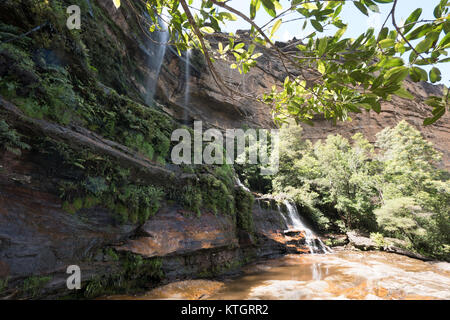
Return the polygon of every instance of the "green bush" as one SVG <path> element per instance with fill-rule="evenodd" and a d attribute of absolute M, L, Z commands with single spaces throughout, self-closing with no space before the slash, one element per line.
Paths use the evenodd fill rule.
<path fill-rule="evenodd" d="M 370 237 L 375 243 L 378 247 L 382 247 L 386 246 L 386 241 L 385 243 L 384 236 L 380 233 L 372 233 L 371 232 Z"/>

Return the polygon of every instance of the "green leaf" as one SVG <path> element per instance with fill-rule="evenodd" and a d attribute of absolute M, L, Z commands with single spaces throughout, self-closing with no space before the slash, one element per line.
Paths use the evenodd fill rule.
<path fill-rule="evenodd" d="M 276 17 L 276 13 L 275 6 L 273 2 L 273 0 L 261 0 L 264 8 L 269 15 L 275 18 Z"/>
<path fill-rule="evenodd" d="M 439 82 L 442 79 L 441 72 L 438 68 L 434 67 L 433 67 L 430 72 L 429 74 L 430 78 L 430 81 L 433 83 Z"/>
<path fill-rule="evenodd" d="M 318 70 L 322 75 L 325 74 L 326 70 L 325 64 L 320 60 L 317 62 L 318 68 Z"/>
<path fill-rule="evenodd" d="M 445 63 L 450 62 L 450 58 L 447 58 L 443 59 L 437 62 L 440 63 Z"/>
<path fill-rule="evenodd" d="M 350 75 L 353 79 L 357 81 L 362 83 L 368 78 L 367 75 L 359 70 L 357 70 L 352 72 L 351 71 Z"/>
<path fill-rule="evenodd" d="M 442 117 L 445 113 L 445 107 L 442 107 L 437 109 L 433 111 L 434 116 L 430 118 L 426 118 L 423 123 L 425 126 L 430 125 L 434 123 Z"/>
<path fill-rule="evenodd" d="M 242 42 L 238 44 L 234 47 L 234 50 L 238 50 L 243 48 L 245 45 L 245 44 L 246 43 Z"/>
<path fill-rule="evenodd" d="M 271 35 L 273 36 L 277 30 L 278 30 L 282 23 L 282 19 L 280 19 L 276 21 L 271 31 Z"/>
<path fill-rule="evenodd" d="M 393 68 L 391 67 L 403 66 L 404 64 L 404 62 L 402 58 L 396 57 L 386 57 L 379 63 L 380 67 L 382 67 L 388 69 Z"/>
<path fill-rule="evenodd" d="M 439 48 L 443 48 L 448 44 L 450 43 L 450 33 L 447 33 L 442 39 L 439 44 Z"/>
<path fill-rule="evenodd" d="M 374 100 L 370 103 L 372 107 L 372 108 L 375 112 L 379 114 L 381 111 L 381 105 L 379 101 L 375 100 Z"/>
<path fill-rule="evenodd" d="M 408 17 L 405 23 L 404 34 L 408 33 L 414 26 L 416 21 L 417 21 L 422 13 L 422 8 L 418 8 Z"/>
<path fill-rule="evenodd" d="M 261 0 L 251 0 L 250 7 L 250 17 L 253 21 L 254 17 L 255 19 L 256 13 L 259 9 L 261 4 Z"/>
<path fill-rule="evenodd" d="M 327 46 L 328 41 L 327 38 L 322 38 L 319 40 L 318 51 L 319 56 L 321 56 L 325 53 Z"/>
<path fill-rule="evenodd" d="M 440 4 L 436 6 L 433 12 L 434 15 L 437 19 L 442 17 L 443 9 L 443 8 Z"/>
<path fill-rule="evenodd" d="M 204 33 L 210 34 L 214 33 L 214 29 L 210 27 L 206 26 L 202 27 L 201 26 L 200 31 Z"/>
<path fill-rule="evenodd" d="M 422 41 L 416 46 L 416 50 L 418 53 L 422 53 L 426 52 L 430 49 L 433 44 L 433 40 L 429 38 L 427 38 Z"/>
<path fill-rule="evenodd" d="M 345 25 L 345 26 L 341 28 L 336 32 L 335 36 L 336 40 L 339 40 L 343 35 L 346 31 L 347 29 L 347 25 Z"/>
<path fill-rule="evenodd" d="M 415 40 L 420 38 L 427 34 L 433 27 L 429 24 L 425 24 L 423 25 L 422 25 L 413 30 L 412 32 L 407 35 L 406 34 L 406 39 L 409 40 Z"/>
<path fill-rule="evenodd" d="M 380 41 L 386 39 L 388 35 L 389 31 L 390 30 L 386 27 L 385 27 L 381 29 L 378 36 L 377 41 Z"/>
<path fill-rule="evenodd" d="M 395 44 L 395 40 L 391 39 L 384 39 L 379 42 L 380 47 L 383 49 L 385 49 L 393 47 Z"/>
<path fill-rule="evenodd" d="M 234 14 L 227 12 L 220 12 L 219 15 L 225 18 L 230 21 L 236 21 L 237 19 L 237 18 Z"/>
<path fill-rule="evenodd" d="M 401 98 L 410 99 L 410 100 L 414 99 L 414 96 L 405 89 L 403 88 L 400 89 L 393 93 Z"/>
<path fill-rule="evenodd" d="M 409 73 L 409 69 L 403 66 L 399 66 L 401 67 L 395 67 L 391 69 L 385 74 L 385 78 L 388 84 L 394 84 L 399 83 L 405 79 L 408 75 Z"/>
<path fill-rule="evenodd" d="M 318 9 L 317 5 L 313 3 L 309 2 L 305 2 L 307 3 L 302 4 L 303 7 L 309 10 L 314 10 Z"/>
<path fill-rule="evenodd" d="M 418 67 L 414 67 L 410 69 L 410 75 L 411 79 L 415 82 L 423 81 L 427 81 L 428 79 L 428 73 L 424 70 Z"/>
<path fill-rule="evenodd" d="M 364 4 L 363 4 L 360 2 L 353 2 L 353 3 L 358 9 L 359 10 L 364 14 L 367 16 L 368 16 L 368 11 Z"/>
<path fill-rule="evenodd" d="M 323 28 L 321 24 L 316 20 L 311 20 L 311 23 L 312 25 L 317 31 L 322 32 L 323 32 Z"/>

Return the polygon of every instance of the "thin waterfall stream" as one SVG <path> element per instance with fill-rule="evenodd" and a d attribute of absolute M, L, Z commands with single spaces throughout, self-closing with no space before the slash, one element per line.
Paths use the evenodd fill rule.
<path fill-rule="evenodd" d="M 160 20 L 160 24 L 162 29 L 154 32 L 150 34 L 149 45 L 150 51 L 155 54 L 149 58 L 148 64 L 150 70 L 154 70 L 154 75 L 148 79 L 147 84 L 147 90 L 146 103 L 149 104 L 153 103 L 156 93 L 159 76 L 161 71 L 164 60 L 169 39 L 169 34 L 166 23 L 162 20 Z"/>
<path fill-rule="evenodd" d="M 188 123 L 188 111 L 190 96 L 190 79 L 191 65 L 190 61 L 191 57 L 191 49 L 188 49 L 186 52 L 185 73 L 185 89 L 184 98 L 183 115 L 183 119 L 184 123 Z"/>
<path fill-rule="evenodd" d="M 239 187 L 248 192 L 251 192 L 241 181 L 238 176 L 237 178 L 236 176 L 236 183 Z"/>

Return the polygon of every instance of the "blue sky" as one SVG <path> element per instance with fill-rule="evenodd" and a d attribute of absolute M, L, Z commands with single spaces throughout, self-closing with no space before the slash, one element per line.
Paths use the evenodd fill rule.
<path fill-rule="evenodd" d="M 342 11 L 341 16 L 344 23 L 348 23 L 348 27 L 345 36 L 355 38 L 365 31 L 369 27 L 373 27 L 378 31 L 383 23 L 387 15 L 391 11 L 392 4 L 378 4 L 381 10 L 380 14 L 373 13 L 368 17 L 364 15 L 351 3 L 347 3 Z M 396 19 L 399 23 L 406 20 L 410 13 L 417 8 L 423 8 L 421 19 L 434 19 L 433 12 L 434 8 L 439 2 L 439 0 L 399 0 L 396 12 Z M 282 25 L 275 35 L 275 39 L 282 41 L 286 41 L 295 37 L 300 38 L 314 31 L 310 25 L 304 30 L 302 30 L 303 21 L 294 21 Z M 245 21 L 240 20 L 233 22 L 228 21 L 224 31 L 234 32 L 239 29 L 249 29 L 249 25 Z M 244 13 L 248 15 L 250 0 L 231 0 L 228 4 Z M 442 79 L 441 83 L 450 86 L 450 63 L 446 63 L 438 65 L 442 73 Z M 262 7 L 257 14 L 256 22 L 261 26 L 272 19 Z M 284 8 L 288 8 L 290 2 L 286 0 L 279 1 Z M 327 32 L 334 33 L 335 29 L 330 28 Z M 387 26 L 391 28 L 392 26 L 389 19 Z M 285 16 L 284 20 L 289 20 L 289 16 Z"/>

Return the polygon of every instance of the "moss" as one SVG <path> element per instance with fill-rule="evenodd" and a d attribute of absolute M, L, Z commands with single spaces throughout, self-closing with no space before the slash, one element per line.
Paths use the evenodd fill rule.
<path fill-rule="evenodd" d="M 201 209 L 203 201 L 202 198 L 202 194 L 198 192 L 198 191 L 195 187 L 191 185 L 188 185 L 183 188 L 181 200 L 183 207 L 193 212 L 197 213 L 197 215 L 201 215 Z"/>
<path fill-rule="evenodd" d="M 215 265 L 209 268 L 207 268 L 199 272 L 197 275 L 200 278 L 210 278 L 230 272 L 238 269 L 247 263 L 248 263 L 246 259 L 234 259 L 230 261 L 227 261 L 219 265 Z"/>
<path fill-rule="evenodd" d="M 84 201 L 83 207 L 86 208 L 91 208 L 96 206 L 100 204 L 101 203 L 101 199 L 95 197 L 89 196 L 85 198 Z"/>
<path fill-rule="evenodd" d="M 8 278 L 0 279 L 0 296 L 4 295 L 8 289 L 8 286 L 9 278 L 7 277 Z"/>
<path fill-rule="evenodd" d="M 75 214 L 77 210 L 75 208 L 72 204 L 67 201 L 64 201 L 62 205 L 62 209 L 68 213 L 73 214 Z"/>
<path fill-rule="evenodd" d="M 78 211 L 83 208 L 83 199 L 81 198 L 76 198 L 73 203 L 73 206 L 76 211 Z"/>
<path fill-rule="evenodd" d="M 110 257 L 111 257 L 113 261 L 119 261 L 119 256 L 112 248 L 108 248 L 105 250 L 105 254 Z"/>
<path fill-rule="evenodd" d="M 20 294 L 25 297 L 29 297 L 34 298 L 38 297 L 41 293 L 42 292 L 42 288 L 51 280 L 51 277 L 47 276 L 43 276 L 41 277 L 37 276 L 33 276 L 24 280 L 20 291 Z"/>
<path fill-rule="evenodd" d="M 214 176 L 210 174 L 205 174 L 200 177 L 199 182 L 199 187 L 202 193 L 203 206 L 208 209 L 211 209 L 215 214 L 220 213 L 227 214 L 233 216 L 235 212 L 234 204 L 234 200 L 232 192 L 222 181 L 218 179 Z"/>
<path fill-rule="evenodd" d="M 97 5 L 92 3 L 94 18 L 90 16 L 83 17 L 83 27 L 81 31 L 67 29 L 65 25 L 66 21 L 65 4 L 77 4 L 88 10 L 85 0 L 63 1 L 51 1 L 45 5 L 41 3 L 27 3 L 27 7 L 33 16 L 25 15 L 22 9 L 26 1 L 2 3 L 2 12 L 10 12 L 10 15 L 1 16 L 4 23 L 0 24 L 0 36 L 2 30 L 19 35 L 40 24 L 49 23 L 53 28 L 44 27 L 37 32 L 30 34 L 28 42 L 18 41 L 0 44 L 0 60 L 5 60 L 9 68 L 3 68 L 0 74 L 0 94 L 17 105 L 27 115 L 34 118 L 45 119 L 65 125 L 72 123 L 81 124 L 102 135 L 127 146 L 164 165 L 169 156 L 170 144 L 170 135 L 176 125 L 169 117 L 153 108 L 148 108 L 120 94 L 124 94 L 140 102 L 140 98 L 128 75 L 136 76 L 137 66 L 127 57 L 123 57 L 123 45 L 128 42 L 128 38 Z M 130 19 L 129 23 L 135 33 L 143 35 L 138 25 Z M 91 71 L 102 70 L 100 74 Z M 119 42 L 113 37 L 121 37 Z M 98 80 L 110 87 L 100 84 Z M 124 4 L 122 10 L 129 5 Z"/>
<path fill-rule="evenodd" d="M 252 210 L 254 202 L 254 198 L 252 194 L 240 188 L 236 190 L 236 199 L 237 225 L 239 229 L 244 230 L 252 234 L 254 233 L 254 227 Z"/>
<path fill-rule="evenodd" d="M 145 184 L 146 182 L 140 180 L 138 171 L 132 174 L 130 170 L 121 167 L 113 160 L 93 154 L 86 150 L 77 151 L 63 143 L 57 142 L 49 138 L 39 138 L 41 142 L 33 144 L 38 151 L 53 161 L 49 166 L 57 168 L 61 171 L 74 173 L 72 180 L 62 179 L 58 180 L 60 195 L 63 201 L 62 208 L 67 212 L 73 214 L 82 209 L 89 209 L 96 206 L 108 208 L 114 213 L 114 217 L 120 222 L 144 223 L 148 218 L 157 212 L 165 195 L 162 188 Z"/>

